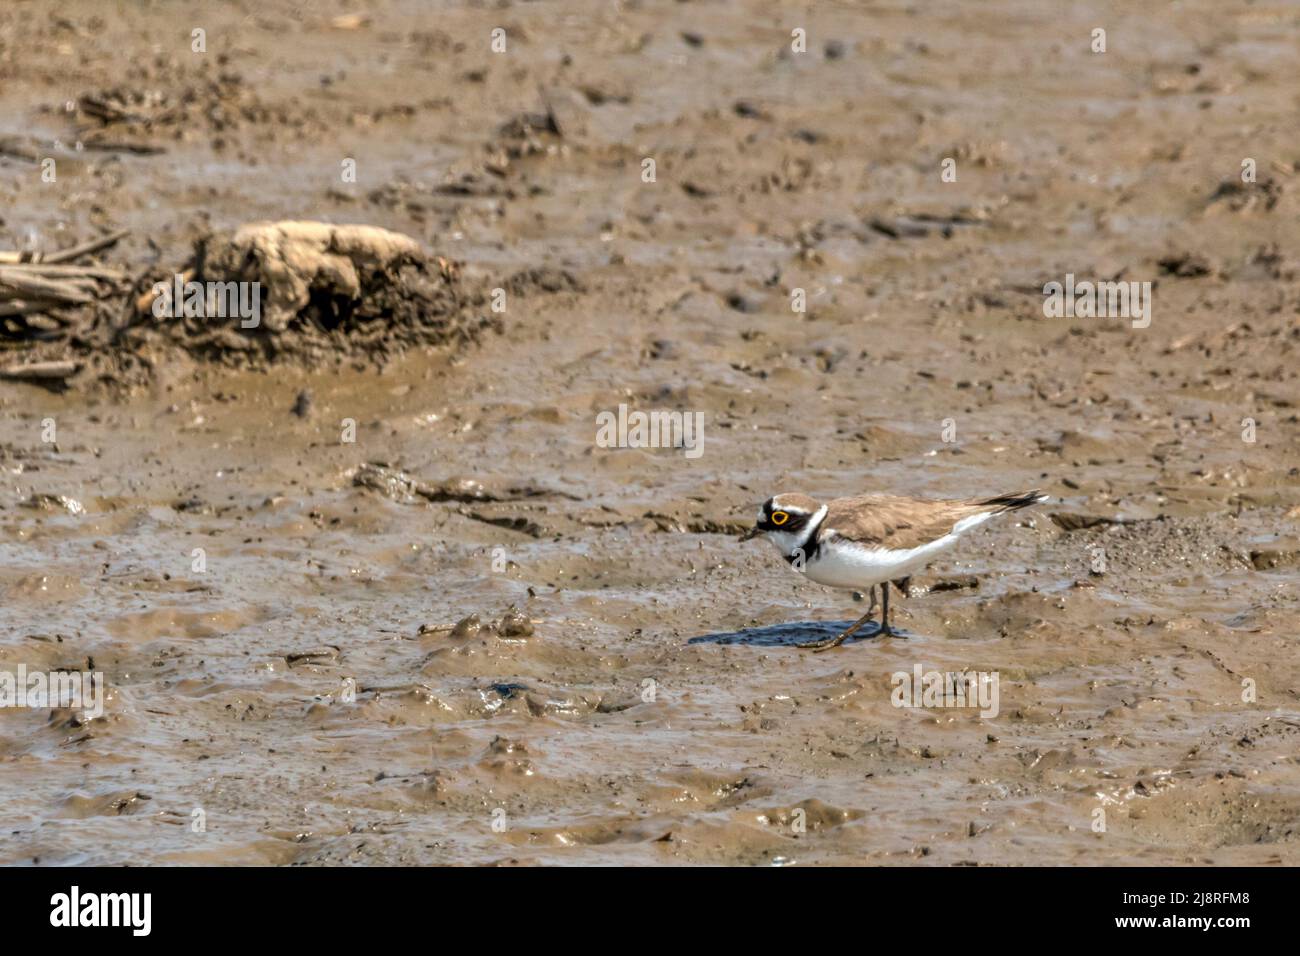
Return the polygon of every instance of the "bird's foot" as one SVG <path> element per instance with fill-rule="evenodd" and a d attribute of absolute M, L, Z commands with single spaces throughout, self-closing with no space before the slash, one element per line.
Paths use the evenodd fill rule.
<path fill-rule="evenodd" d="M 848 633 L 842 633 L 832 638 L 827 638 L 815 641 L 800 643 L 795 646 L 801 649 L 809 649 L 818 652 L 826 650 L 839 645 L 847 638 Z"/>

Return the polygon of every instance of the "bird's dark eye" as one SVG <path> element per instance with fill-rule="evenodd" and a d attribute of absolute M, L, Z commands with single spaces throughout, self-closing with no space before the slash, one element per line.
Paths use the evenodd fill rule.
<path fill-rule="evenodd" d="M 771 516 L 771 520 L 774 525 L 780 526 L 785 524 L 789 519 L 789 513 L 782 511 L 776 511 Z"/>

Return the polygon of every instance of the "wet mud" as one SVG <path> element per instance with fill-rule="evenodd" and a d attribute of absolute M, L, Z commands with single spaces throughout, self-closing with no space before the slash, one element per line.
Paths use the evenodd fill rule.
<path fill-rule="evenodd" d="M 944 15 L 894 4 L 469 4 L 373 3 L 361 19 L 290 2 L 121 6 L 74 1 L 0 8 L 0 247 L 56 250 L 129 228 L 89 261 L 123 274 L 112 296 L 66 314 L 120 333 L 150 279 L 186 268 L 199 244 L 249 223 L 310 220 L 390 229 L 418 243 L 431 280 L 461 289 L 482 322 L 468 335 L 390 338 L 371 350 L 330 329 L 242 363 L 171 330 L 84 337 L 76 376 L 0 384 L 0 670 L 102 672 L 103 714 L 59 706 L 0 709 L 0 862 L 8 864 L 1300 864 L 1300 419 L 1300 146 L 1295 142 L 1297 9 L 1285 3 L 956 5 Z M 864 636 L 815 656 L 794 646 L 858 619 L 865 605 L 795 575 L 764 542 L 736 542 L 771 493 L 973 496 L 1036 487 L 1053 500 L 975 530 L 890 607 L 903 638 Z M 620 406 L 704 413 L 703 451 L 597 446 L 597 416 Z M 1043 285 L 1066 277 L 1151 283 L 1151 321 L 1045 315 Z M 999 710 L 894 706 L 894 676 L 914 669 L 998 674 Z M 0 336 L 5 363 L 63 360 L 75 334 L 37 321 Z M 1107 27 L 1107 53 L 1089 49 L 1097 25 Z"/>

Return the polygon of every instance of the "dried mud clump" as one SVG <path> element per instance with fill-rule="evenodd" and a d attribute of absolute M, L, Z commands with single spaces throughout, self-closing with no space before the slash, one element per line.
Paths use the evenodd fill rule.
<path fill-rule="evenodd" d="M 309 364 L 348 361 L 376 364 L 411 347 L 468 344 L 494 322 L 478 313 L 481 296 L 465 292 L 456 265 L 443 258 L 426 256 L 415 239 L 376 227 L 288 221 L 251 223 L 230 234 L 207 236 L 196 243 L 193 259 L 181 274 L 180 297 L 175 294 L 175 277 L 154 277 L 141 285 L 131 322 L 117 334 L 117 345 L 138 351 L 152 345 L 173 345 L 202 360 L 254 367 L 287 360 Z"/>

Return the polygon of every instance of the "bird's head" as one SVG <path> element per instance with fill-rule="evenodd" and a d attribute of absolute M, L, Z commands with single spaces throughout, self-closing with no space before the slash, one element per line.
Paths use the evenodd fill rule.
<path fill-rule="evenodd" d="M 805 538 L 808 526 L 816 517 L 821 509 L 821 504 L 809 496 L 798 494 L 781 494 L 768 499 L 763 505 L 759 513 L 756 524 L 741 536 L 740 541 L 745 541 L 763 535 L 784 553 L 788 553 Z"/>

